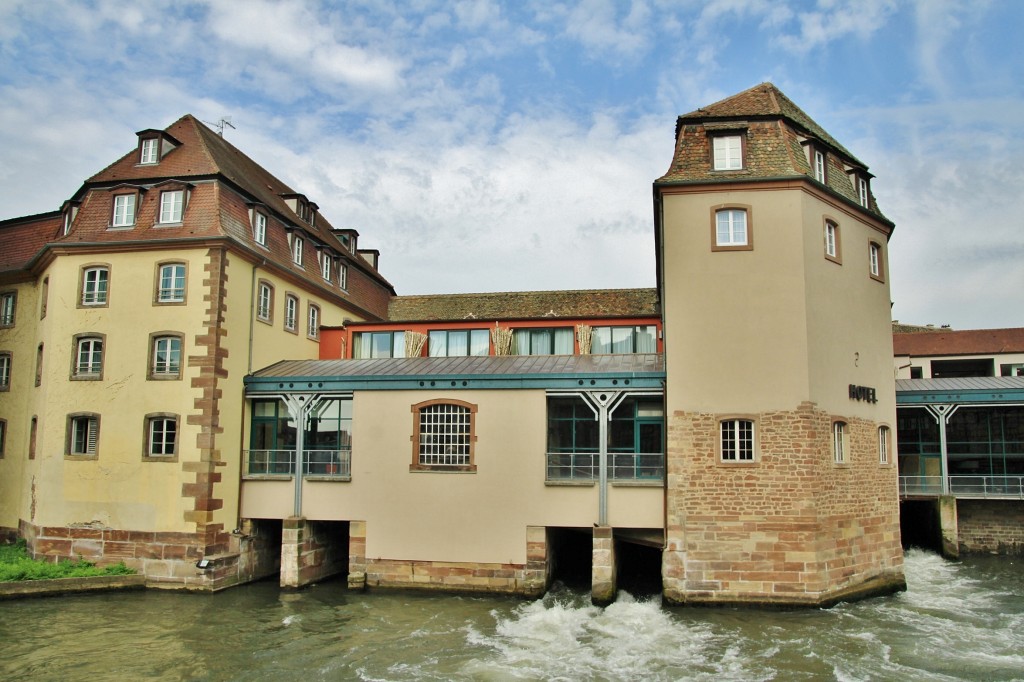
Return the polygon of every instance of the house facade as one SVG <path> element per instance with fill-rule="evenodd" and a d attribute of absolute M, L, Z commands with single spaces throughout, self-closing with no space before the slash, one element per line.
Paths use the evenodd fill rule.
<path fill-rule="evenodd" d="M 896 472 L 891 442 L 895 418 L 886 246 L 893 227 L 874 203 L 868 169 L 769 83 L 679 118 L 671 167 L 654 185 L 657 283 L 655 289 L 398 296 L 378 271 L 379 253 L 357 248 L 358 232 L 333 229 L 311 203 L 189 116 L 163 131 L 141 131 L 136 149 L 87 181 L 61 212 L 3 222 L 0 229 L 29 243 L 1 272 L 0 294 L 16 293 L 15 323 L 0 330 L 0 353 L 12 357 L 10 390 L 0 396 L 6 438 L 1 526 L 26 537 L 35 555 L 123 559 L 158 584 L 214 589 L 276 573 L 292 587 L 343 573 L 351 586 L 483 590 L 538 596 L 568 563 L 586 564 L 595 603 L 613 600 L 621 568 L 638 552 L 653 553 L 666 602 L 819 605 L 903 588 Z"/>

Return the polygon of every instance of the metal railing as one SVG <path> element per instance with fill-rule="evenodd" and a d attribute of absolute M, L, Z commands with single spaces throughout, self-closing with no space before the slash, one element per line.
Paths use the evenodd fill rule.
<path fill-rule="evenodd" d="M 664 453 L 608 453 L 609 466 L 608 479 L 614 481 L 661 481 L 664 475 Z M 547 455 L 547 481 L 595 481 L 600 477 L 598 453 L 549 453 Z"/>
<path fill-rule="evenodd" d="M 304 450 L 303 476 L 321 476 L 347 478 L 351 476 L 351 449 L 342 450 Z M 272 475 L 294 475 L 295 471 L 296 452 L 292 450 L 248 450 L 243 452 L 247 463 L 246 474 L 251 476 Z"/>
<path fill-rule="evenodd" d="M 942 476 L 899 476 L 899 492 L 901 497 L 914 496 L 937 496 L 942 494 L 949 494 L 961 498 L 1003 498 L 1024 499 L 1024 476 L 1000 475 L 955 475 L 946 477 L 948 493 L 944 493 Z"/>

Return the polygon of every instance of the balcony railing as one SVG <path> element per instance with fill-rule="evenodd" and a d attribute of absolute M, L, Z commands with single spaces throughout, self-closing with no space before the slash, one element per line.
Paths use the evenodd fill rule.
<path fill-rule="evenodd" d="M 662 481 L 664 474 L 664 453 L 611 453 L 608 455 L 609 467 L 608 478 L 613 481 Z M 599 453 L 547 453 L 547 481 L 596 481 L 599 477 Z"/>
<path fill-rule="evenodd" d="M 949 494 L 959 498 L 1001 498 L 1024 499 L 1024 476 L 996 475 L 954 475 L 947 477 Z M 937 496 L 943 494 L 942 476 L 900 476 L 899 489 L 901 497 L 926 496 Z"/>
<path fill-rule="evenodd" d="M 303 476 L 322 476 L 348 479 L 351 475 L 351 449 L 343 450 L 304 450 Z M 245 459 L 247 463 L 246 474 L 252 476 L 295 475 L 296 454 L 294 450 L 246 450 Z"/>

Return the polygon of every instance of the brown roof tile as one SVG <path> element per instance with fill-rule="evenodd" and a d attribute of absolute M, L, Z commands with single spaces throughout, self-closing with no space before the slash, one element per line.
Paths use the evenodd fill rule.
<path fill-rule="evenodd" d="M 655 316 L 659 314 L 656 289 L 613 289 L 609 290 L 579 290 L 404 296 L 393 298 L 389 307 L 389 319 L 393 321 L 409 321 L 480 319 L 493 320 L 539 318 L 630 317 Z"/>
<path fill-rule="evenodd" d="M 906 355 L 915 357 L 928 356 L 990 354 L 1007 353 L 1024 353 L 1024 328 L 1009 328 L 1005 329 L 989 329 L 953 331 L 949 330 L 926 333 L 894 333 L 894 355 L 902 356 Z"/>
<path fill-rule="evenodd" d="M 0 277 L 23 271 L 30 260 L 50 241 L 59 233 L 61 226 L 61 214 L 56 212 L 48 213 L 7 220 L 0 222 L 0 241 L 3 245 L 0 249 Z"/>

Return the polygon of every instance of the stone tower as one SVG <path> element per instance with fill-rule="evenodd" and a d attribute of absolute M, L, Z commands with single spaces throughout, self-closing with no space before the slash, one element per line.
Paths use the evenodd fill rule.
<path fill-rule="evenodd" d="M 666 356 L 667 486 L 667 546 L 663 561 L 664 595 L 671 603 L 747 603 L 825 605 L 843 599 L 904 588 L 893 433 L 895 407 L 887 247 L 894 226 L 875 205 L 867 168 L 773 85 L 765 83 L 678 118 L 674 156 L 667 172 L 654 183 L 659 288 L 663 307 Z"/>

